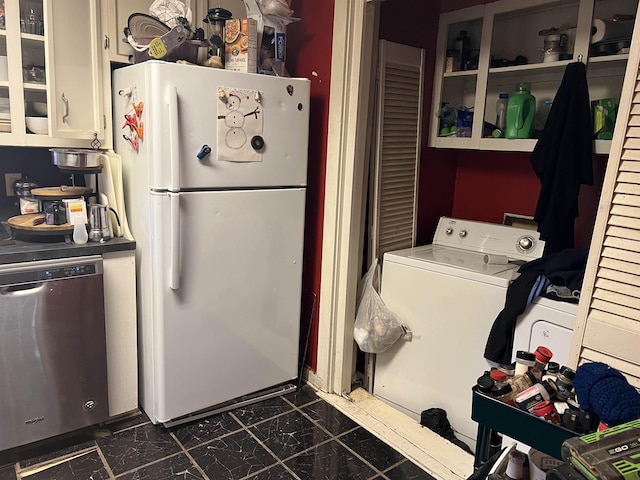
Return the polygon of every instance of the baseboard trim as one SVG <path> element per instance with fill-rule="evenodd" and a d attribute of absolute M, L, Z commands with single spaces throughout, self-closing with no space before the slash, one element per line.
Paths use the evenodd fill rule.
<path fill-rule="evenodd" d="M 318 395 L 343 413 L 394 448 L 436 478 L 443 480 L 463 480 L 469 477 L 473 472 L 473 456 L 466 452 L 447 440 L 428 429 L 421 426 L 413 419 L 391 407 L 361 388 L 357 388 L 349 394 L 349 398 L 318 391 Z"/>

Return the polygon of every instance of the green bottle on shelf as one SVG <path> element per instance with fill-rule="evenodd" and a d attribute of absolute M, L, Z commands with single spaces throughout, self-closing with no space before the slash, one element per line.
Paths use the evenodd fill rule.
<path fill-rule="evenodd" d="M 535 98 L 530 92 L 530 83 L 519 83 L 514 94 L 509 99 L 507 109 L 505 137 L 508 139 L 526 139 L 531 138 L 533 131 L 535 111 Z"/>

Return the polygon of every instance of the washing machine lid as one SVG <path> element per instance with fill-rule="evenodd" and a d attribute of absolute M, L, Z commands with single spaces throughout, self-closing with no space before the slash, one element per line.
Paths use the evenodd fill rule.
<path fill-rule="evenodd" d="M 435 245 L 426 245 L 393 252 L 387 252 L 384 256 L 383 268 L 385 262 L 392 262 L 441 273 L 500 286 L 507 287 L 511 281 L 517 274 L 518 264 L 510 263 L 504 265 L 486 264 L 484 260 L 485 254 L 454 248 Z"/>

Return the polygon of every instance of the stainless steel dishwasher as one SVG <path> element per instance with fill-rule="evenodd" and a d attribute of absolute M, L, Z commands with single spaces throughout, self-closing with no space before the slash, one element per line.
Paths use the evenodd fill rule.
<path fill-rule="evenodd" d="M 49 261 L 39 261 L 0 265 L 0 451 L 50 437 L 104 421 L 108 418 L 107 378 L 102 261 L 100 256 L 93 256 Z"/>

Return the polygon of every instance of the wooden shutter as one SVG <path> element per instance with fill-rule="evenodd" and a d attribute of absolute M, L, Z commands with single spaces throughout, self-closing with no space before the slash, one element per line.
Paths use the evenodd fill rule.
<path fill-rule="evenodd" d="M 424 50 L 381 40 L 379 47 L 379 53 L 376 104 L 375 151 L 371 180 L 370 211 L 370 256 L 380 258 L 387 251 L 413 246 L 415 242 L 418 168 L 419 164 L 424 71 Z"/>
<path fill-rule="evenodd" d="M 634 42 L 630 54 L 618 111 L 617 119 L 587 265 L 571 352 L 571 361 L 574 366 L 588 361 L 601 361 L 623 372 L 631 384 L 640 388 L 640 68 L 640 42 Z M 639 23 L 635 23 L 634 38 L 640 38 Z"/>

